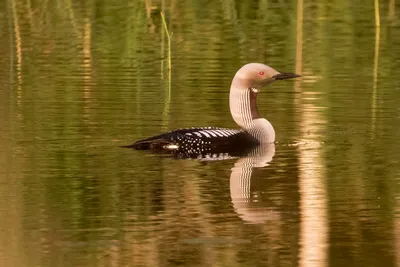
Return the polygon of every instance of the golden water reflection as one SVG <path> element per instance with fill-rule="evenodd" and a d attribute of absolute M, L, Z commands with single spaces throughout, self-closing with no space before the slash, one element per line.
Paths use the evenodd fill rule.
<path fill-rule="evenodd" d="M 358 4 L 349 2 L 299 1 L 287 6 L 284 1 L 133 1 L 38 1 L 8 0 L 0 3 L 0 82 L 0 226 L 0 266 L 218 266 L 392 266 L 400 263 L 398 187 L 400 150 L 399 70 L 400 54 L 399 2 L 392 0 Z M 275 127 L 278 139 L 275 148 L 263 148 L 252 156 L 220 162 L 206 162 L 194 160 L 175 160 L 119 149 L 118 146 L 156 133 L 181 127 L 202 126 L 236 127 L 230 118 L 227 97 L 232 75 L 247 62 L 263 62 L 279 70 L 299 72 L 304 77 L 296 83 L 276 83 L 259 95 L 259 110 Z M 164 11 L 169 30 L 173 33 L 171 41 L 172 67 L 170 96 L 166 80 L 167 73 L 162 64 L 168 54 L 159 11 Z M 379 28 L 375 27 L 375 13 L 380 10 Z"/>

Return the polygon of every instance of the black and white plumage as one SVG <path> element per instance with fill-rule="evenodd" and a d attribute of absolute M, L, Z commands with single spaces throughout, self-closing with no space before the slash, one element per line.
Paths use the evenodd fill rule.
<path fill-rule="evenodd" d="M 274 81 L 298 77 L 301 76 L 293 73 L 281 73 L 266 65 L 258 63 L 251 63 L 245 65 L 238 70 L 232 81 L 229 99 L 230 111 L 233 119 L 239 126 L 241 130 L 212 127 L 206 127 L 179 129 L 138 141 L 131 145 L 123 146 L 139 150 L 149 150 L 160 153 L 170 153 L 182 158 L 205 158 L 216 157 L 219 155 L 226 157 L 235 157 L 244 155 L 256 145 L 260 144 L 273 143 L 275 140 L 275 132 L 270 122 L 264 118 L 261 117 L 257 110 L 256 103 L 256 98 L 260 89 Z"/>
<path fill-rule="evenodd" d="M 130 147 L 139 150 L 150 150 L 154 152 L 165 153 L 170 153 L 180 158 L 202 158 L 215 159 L 237 157 L 249 151 L 259 143 L 253 136 L 242 130 L 213 127 L 198 127 L 196 128 L 191 128 L 179 129 L 138 141 L 131 145 L 125 147 Z"/>

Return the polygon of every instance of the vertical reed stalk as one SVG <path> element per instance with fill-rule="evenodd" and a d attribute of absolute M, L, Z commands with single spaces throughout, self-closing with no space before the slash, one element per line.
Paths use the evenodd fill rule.
<path fill-rule="evenodd" d="M 9 83 L 11 89 L 11 87 L 13 83 L 14 73 L 14 45 L 13 26 L 13 22 L 11 17 L 12 17 L 13 12 L 11 6 L 10 0 L 8 2 L 8 16 L 9 36 L 10 62 L 10 68 Z M 10 88 L 10 92 L 11 92 L 11 90 Z"/>
<path fill-rule="evenodd" d="M 38 24 L 43 24 L 44 22 L 44 17 L 48 7 L 48 1 L 50 0 L 44 0 L 41 7 L 40 8 L 41 11 L 39 17 L 38 21 L 40 23 Z M 40 25 L 38 25 L 40 26 L 42 25 Z"/>
<path fill-rule="evenodd" d="M 377 28 L 380 27 L 380 19 L 379 4 L 379 0 L 374 0 L 375 17 L 375 24 Z"/>
<path fill-rule="evenodd" d="M 396 5 L 395 4 L 395 0 L 390 0 L 388 6 L 389 4 L 388 9 L 388 15 L 389 21 L 393 23 L 395 20 L 395 9 Z"/>
<path fill-rule="evenodd" d="M 13 21 L 13 28 L 15 36 L 15 41 L 17 60 L 17 71 L 18 87 L 17 91 L 18 103 L 20 103 L 22 96 L 22 88 L 21 88 L 23 80 L 22 79 L 22 43 L 19 22 L 15 0 L 11 0 L 11 5 Z"/>
<path fill-rule="evenodd" d="M 28 15 L 30 24 L 31 30 L 33 29 L 33 19 L 32 12 L 33 14 L 32 9 L 31 0 L 27 0 L 26 3 L 28 11 Z"/>
<path fill-rule="evenodd" d="M 155 26 L 153 20 L 151 16 L 152 6 L 152 0 L 145 0 L 145 3 L 146 15 L 150 30 L 151 33 L 154 33 L 155 31 Z"/>
<path fill-rule="evenodd" d="M 171 39 L 172 33 L 170 34 L 168 30 L 168 29 L 163 12 L 160 12 L 164 28 L 166 33 L 168 44 L 168 100 L 170 100 L 171 94 Z"/>
<path fill-rule="evenodd" d="M 78 29 L 78 25 L 77 25 L 72 4 L 72 1 L 70 0 L 65 0 L 65 1 L 67 12 L 71 21 L 71 23 L 75 32 L 75 34 L 78 38 L 82 38 L 82 35 Z"/>
<path fill-rule="evenodd" d="M 160 12 L 163 24 L 167 38 L 168 44 L 168 73 L 168 87 L 167 100 L 166 98 L 163 114 L 163 119 L 164 123 L 163 127 L 165 128 L 168 123 L 168 116 L 170 107 L 171 97 L 171 39 L 172 33 L 170 34 L 167 26 L 163 12 Z M 162 74 L 163 72 L 164 51 L 164 35 L 162 35 L 162 53 L 163 57 L 161 67 Z M 162 129 L 165 130 L 167 129 Z"/>
<path fill-rule="evenodd" d="M 84 76 L 83 74 L 84 83 L 83 94 L 85 105 L 89 101 L 90 101 L 91 98 L 90 93 L 91 95 L 92 79 L 92 66 L 91 45 L 91 37 L 92 33 L 91 22 L 89 18 L 85 18 L 84 21 L 83 42 L 83 62 Z M 86 113 L 87 109 L 85 109 Z"/>
<path fill-rule="evenodd" d="M 380 35 L 380 19 L 379 4 L 379 0 L 374 0 L 375 16 L 375 30 L 376 28 L 375 41 L 374 61 L 373 74 L 373 82 L 372 103 L 372 121 L 373 133 L 374 135 L 374 131 L 376 122 L 376 113 L 377 91 L 378 69 L 379 57 Z"/>
<path fill-rule="evenodd" d="M 302 71 L 302 52 L 303 46 L 302 48 L 303 36 L 303 0 L 298 0 L 297 5 L 297 17 L 296 38 L 296 68 L 295 73 L 299 73 L 299 75 Z M 295 91 L 299 91 L 301 90 L 299 85 L 300 81 L 296 79 L 295 84 Z"/>
<path fill-rule="evenodd" d="M 164 79 L 164 67 L 165 49 L 165 33 L 162 29 L 161 31 L 161 60 L 161 78 Z M 162 15 L 165 9 L 165 3 L 166 2 L 162 1 L 161 6 L 161 13 Z"/>

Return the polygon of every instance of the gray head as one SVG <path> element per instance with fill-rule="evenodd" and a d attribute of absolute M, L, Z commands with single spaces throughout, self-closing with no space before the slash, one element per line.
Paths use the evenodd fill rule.
<path fill-rule="evenodd" d="M 240 68 L 237 72 L 232 82 L 232 86 L 230 87 L 236 88 L 245 89 L 249 88 L 256 92 L 262 87 L 277 80 L 281 80 L 293 78 L 300 77 L 300 75 L 292 73 L 281 73 L 274 69 L 264 64 L 258 63 L 249 63 Z"/>
<path fill-rule="evenodd" d="M 230 90 L 229 103 L 231 115 L 236 123 L 243 129 L 249 133 L 261 143 L 272 143 L 275 139 L 275 132 L 270 122 L 260 116 L 256 104 L 256 99 L 260 88 L 277 80 L 281 80 L 299 77 L 299 75 L 292 73 L 281 73 L 274 69 L 266 65 L 258 63 L 249 63 L 239 69 L 233 79 Z"/>

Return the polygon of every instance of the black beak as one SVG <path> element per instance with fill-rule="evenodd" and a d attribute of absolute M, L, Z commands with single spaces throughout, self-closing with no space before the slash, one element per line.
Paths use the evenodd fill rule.
<path fill-rule="evenodd" d="M 276 80 L 284 80 L 294 78 L 300 77 L 302 76 L 294 73 L 281 73 L 277 74 L 271 77 L 274 78 Z"/>
<path fill-rule="evenodd" d="M 257 84 L 253 85 L 254 88 L 257 88 L 262 87 L 271 83 L 277 80 L 283 80 L 300 77 L 302 76 L 294 73 L 279 73 L 273 76 L 263 80 Z"/>

